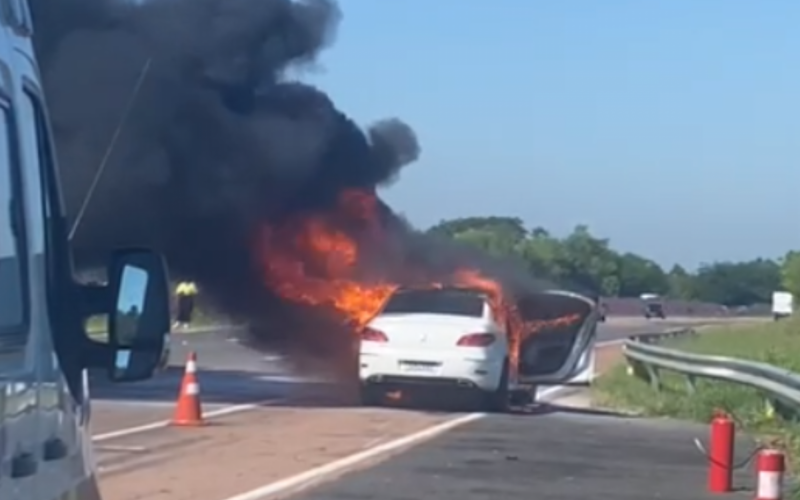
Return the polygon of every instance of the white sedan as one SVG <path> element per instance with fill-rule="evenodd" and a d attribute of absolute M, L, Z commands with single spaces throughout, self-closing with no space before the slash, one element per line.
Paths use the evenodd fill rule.
<path fill-rule="evenodd" d="M 564 360 L 555 364 L 554 373 L 547 374 L 537 370 L 529 377 L 511 371 L 509 363 L 509 348 L 507 330 L 493 316 L 487 296 L 480 291 L 460 288 L 439 289 L 406 289 L 397 291 L 387 302 L 382 310 L 362 332 L 359 361 L 362 400 L 366 404 L 378 403 L 381 387 L 418 387 L 471 390 L 483 394 L 485 410 L 504 411 L 508 409 L 510 401 L 521 394 L 532 398 L 536 385 L 565 382 L 593 364 L 590 346 L 594 345 L 595 303 L 584 297 L 566 292 L 554 292 L 543 295 L 548 301 L 537 301 L 551 313 L 561 313 L 565 301 L 573 307 L 581 306 L 583 314 L 579 325 L 572 328 L 576 335 L 548 336 L 546 350 L 550 353 L 554 337 L 563 348 Z M 523 346 L 522 364 L 543 349 L 535 343 L 525 342 Z"/>

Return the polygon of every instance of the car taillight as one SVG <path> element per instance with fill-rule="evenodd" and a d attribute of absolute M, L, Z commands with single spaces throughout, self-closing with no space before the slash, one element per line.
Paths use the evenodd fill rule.
<path fill-rule="evenodd" d="M 478 333 L 472 334 L 465 335 L 460 338 L 457 343 L 458 346 L 469 347 L 485 347 L 491 344 L 496 340 L 496 335 L 489 333 Z"/>
<path fill-rule="evenodd" d="M 388 337 L 382 332 L 378 330 L 371 328 L 367 327 L 362 330 L 361 337 L 361 341 L 378 342 L 388 342 Z"/>

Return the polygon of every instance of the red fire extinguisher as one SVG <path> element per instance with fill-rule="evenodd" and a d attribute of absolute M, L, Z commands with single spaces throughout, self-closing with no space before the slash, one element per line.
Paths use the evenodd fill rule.
<path fill-rule="evenodd" d="M 733 420 L 726 414 L 718 413 L 711 422 L 709 458 L 708 489 L 710 493 L 726 493 L 732 491 L 734 442 L 735 429 Z"/>

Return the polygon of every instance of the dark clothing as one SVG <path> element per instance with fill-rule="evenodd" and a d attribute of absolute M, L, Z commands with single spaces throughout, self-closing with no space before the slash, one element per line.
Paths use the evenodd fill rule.
<path fill-rule="evenodd" d="M 194 295 L 178 295 L 177 300 L 177 322 L 182 323 L 190 323 L 193 312 L 194 306 Z"/>

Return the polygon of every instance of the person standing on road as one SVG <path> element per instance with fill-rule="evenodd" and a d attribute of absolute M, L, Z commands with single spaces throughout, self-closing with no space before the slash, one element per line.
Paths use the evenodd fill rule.
<path fill-rule="evenodd" d="M 189 324 L 191 320 L 195 304 L 195 297 L 197 293 L 197 288 L 194 282 L 186 281 L 178 283 L 175 291 L 177 299 L 177 311 L 176 326 L 184 328 L 188 328 Z"/>

